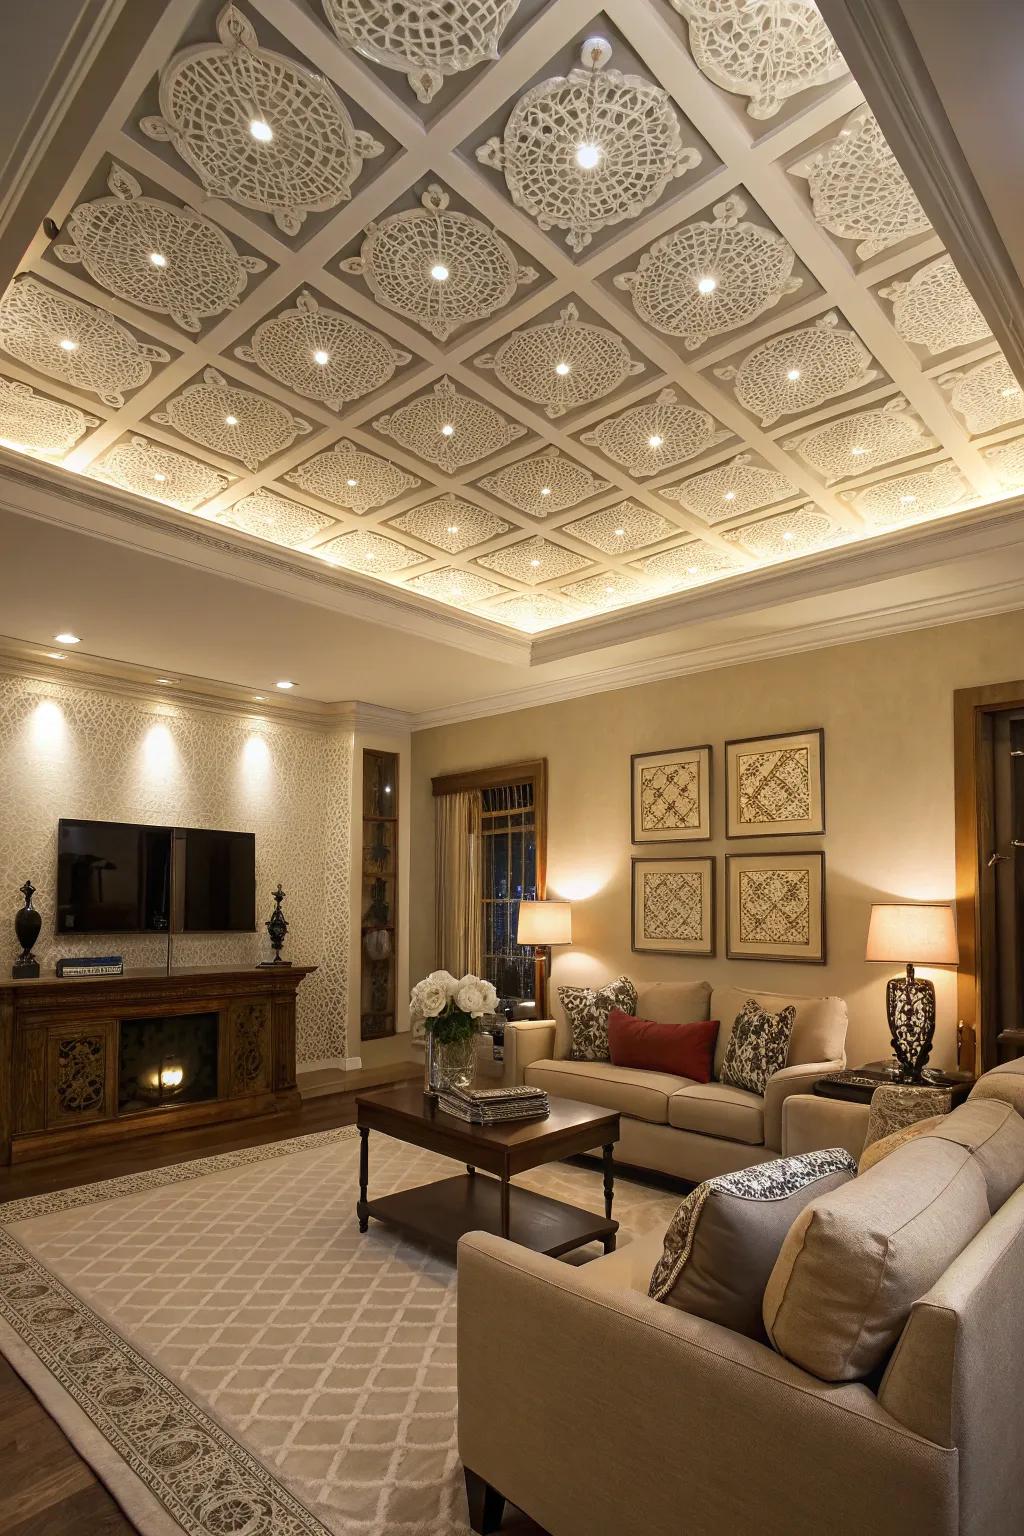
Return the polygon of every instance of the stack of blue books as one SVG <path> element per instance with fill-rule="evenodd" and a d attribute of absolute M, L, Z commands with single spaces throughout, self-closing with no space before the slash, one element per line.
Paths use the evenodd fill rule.
<path fill-rule="evenodd" d="M 77 956 L 61 959 L 56 962 L 55 973 L 59 977 L 119 976 L 123 974 L 123 959 L 121 955 L 110 955 L 106 956 Z"/>

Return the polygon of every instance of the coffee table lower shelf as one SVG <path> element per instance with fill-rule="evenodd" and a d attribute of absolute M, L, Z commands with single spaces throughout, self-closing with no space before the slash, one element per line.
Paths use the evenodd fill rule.
<path fill-rule="evenodd" d="M 438 1181 L 365 1202 L 358 1213 L 428 1238 L 453 1251 L 463 1234 L 480 1230 L 502 1235 L 501 1180 L 479 1172 Z M 534 1251 L 554 1258 L 594 1241 L 602 1242 L 606 1252 L 613 1250 L 619 1223 L 512 1184 L 509 1188 L 509 1239 Z"/>

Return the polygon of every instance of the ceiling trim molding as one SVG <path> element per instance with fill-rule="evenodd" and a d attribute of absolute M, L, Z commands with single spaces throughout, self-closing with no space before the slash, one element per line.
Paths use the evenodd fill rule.
<path fill-rule="evenodd" d="M 835 646 L 851 644 L 909 631 L 994 616 L 1024 608 L 1024 580 L 1017 579 L 958 594 L 880 608 L 870 613 L 811 623 L 777 636 L 762 635 L 614 667 L 579 677 L 558 679 L 455 705 L 416 714 L 411 725 L 414 732 L 504 714 L 678 677 Z"/>
<path fill-rule="evenodd" d="M 899 4 L 892 0 L 817 0 L 823 16 L 895 154 L 1018 378 L 1024 379 L 1024 289 L 944 109 L 940 97 Z"/>

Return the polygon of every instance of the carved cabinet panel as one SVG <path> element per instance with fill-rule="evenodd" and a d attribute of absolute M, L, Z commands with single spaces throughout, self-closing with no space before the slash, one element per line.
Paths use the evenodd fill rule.
<path fill-rule="evenodd" d="M 267 998 L 237 1000 L 230 1004 L 227 1011 L 229 1092 L 231 1097 L 267 1091 L 272 1087 L 272 1062 L 273 1046 L 271 1024 L 271 1001 Z"/>
<path fill-rule="evenodd" d="M 48 1126 L 71 1125 L 106 1117 L 111 1112 L 109 1085 L 112 1064 L 110 1057 L 110 1030 L 104 1023 L 84 1025 L 73 1031 L 50 1032 L 47 1040 L 46 1121 Z"/>

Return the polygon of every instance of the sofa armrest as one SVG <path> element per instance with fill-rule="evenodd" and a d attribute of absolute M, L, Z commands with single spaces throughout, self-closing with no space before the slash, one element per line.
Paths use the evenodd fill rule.
<path fill-rule="evenodd" d="M 828 1528 L 836 1536 L 953 1536 L 957 1529 L 957 1456 L 902 1427 L 863 1385 L 820 1383 L 761 1344 L 633 1292 L 601 1290 L 579 1269 L 482 1233 L 472 1233 L 459 1243 L 458 1340 L 458 1447 L 465 1466 L 525 1511 L 553 1536 L 621 1536 L 621 1532 L 667 1533 L 684 1529 L 705 1536 L 782 1536 Z"/>
<path fill-rule="evenodd" d="M 555 1037 L 555 1021 L 551 1019 L 510 1021 L 506 1024 L 504 1034 L 504 1081 L 506 1085 L 523 1085 L 525 1068 L 537 1060 L 548 1060 L 554 1057 Z"/>
<path fill-rule="evenodd" d="M 786 1156 L 833 1147 L 844 1147 L 854 1158 L 859 1159 L 864 1146 L 869 1116 L 869 1104 L 827 1098 L 808 1093 L 796 1093 L 783 1102 L 782 1153 Z"/>
<path fill-rule="evenodd" d="M 845 1063 L 841 1058 L 828 1061 L 803 1064 L 787 1067 L 775 1073 L 769 1078 L 764 1095 L 764 1141 L 766 1148 L 782 1152 L 782 1122 L 783 1104 L 791 1094 L 806 1094 L 817 1079 L 829 1072 L 841 1070 Z"/>

